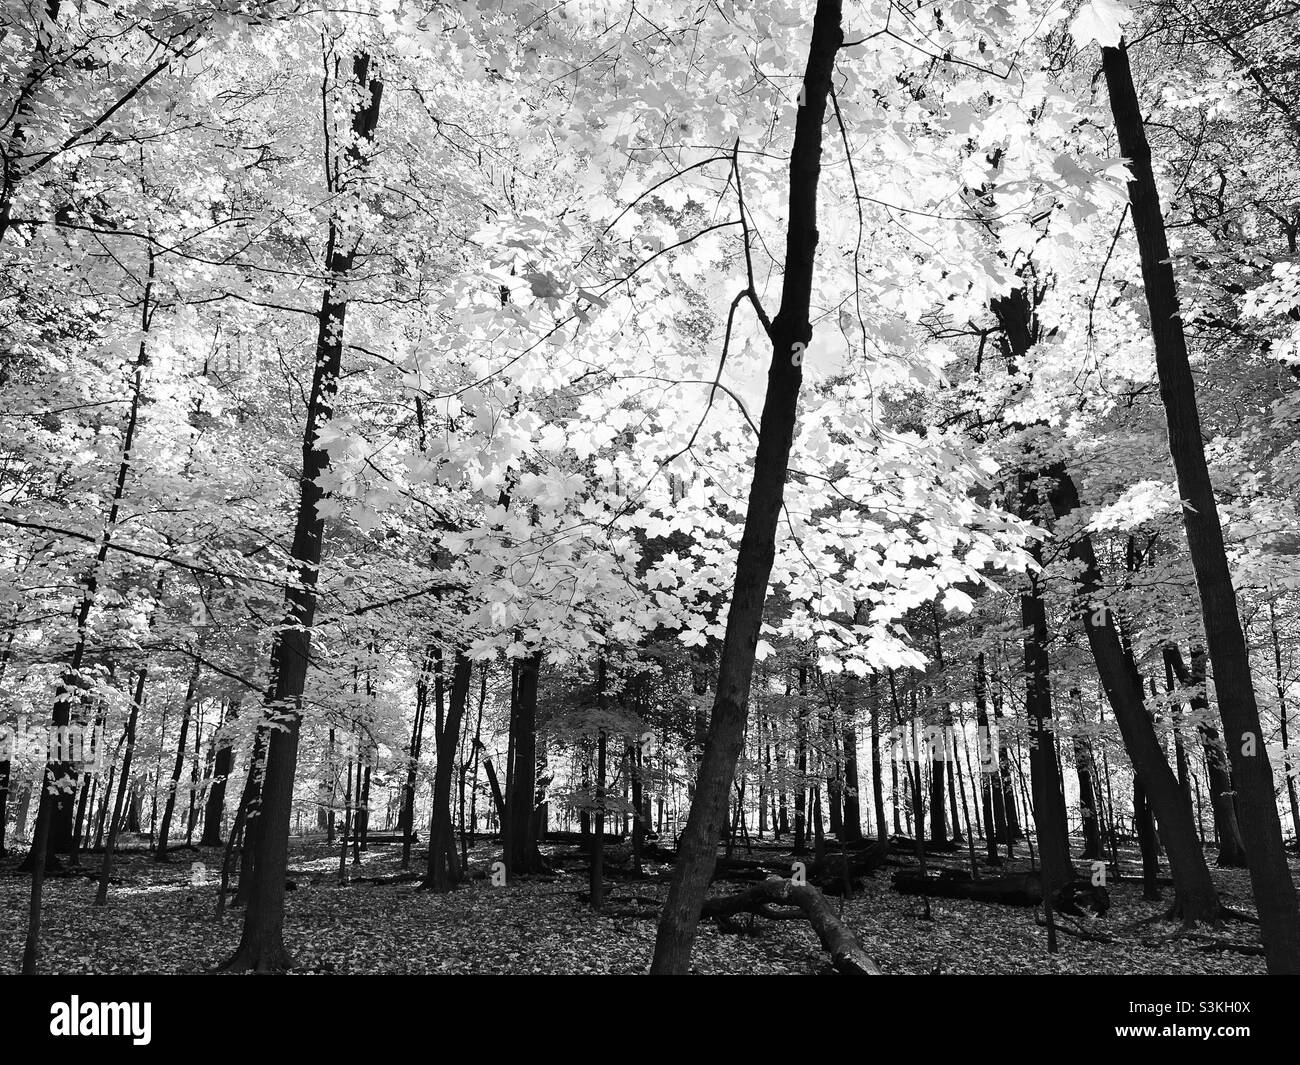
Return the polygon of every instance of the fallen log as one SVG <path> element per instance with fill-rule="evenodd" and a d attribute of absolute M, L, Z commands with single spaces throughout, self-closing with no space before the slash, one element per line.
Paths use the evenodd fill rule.
<path fill-rule="evenodd" d="M 858 886 L 857 882 L 861 877 L 871 875 L 884 864 L 889 854 L 889 844 L 873 840 L 869 845 L 841 853 L 828 851 L 822 859 L 813 861 L 807 868 L 807 880 L 828 893 L 838 895 L 844 891 L 846 878 L 852 888 Z"/>
<path fill-rule="evenodd" d="M 862 946 L 853 932 L 837 918 L 825 897 L 817 888 L 809 884 L 795 884 L 790 879 L 772 878 L 756 885 L 737 895 L 706 900 L 701 914 L 702 918 L 723 920 L 745 912 L 771 918 L 777 917 L 781 913 L 772 909 L 773 904 L 798 907 L 809 922 L 837 972 L 852 975 L 880 975 L 881 971 Z"/>
<path fill-rule="evenodd" d="M 869 845 L 842 853 L 828 851 L 822 859 L 816 859 L 809 855 L 776 855 L 766 859 L 719 859 L 715 867 L 714 880 L 762 882 L 773 876 L 788 877 L 792 874 L 796 863 L 803 865 L 805 880 L 832 894 L 838 894 L 843 891 L 846 874 L 851 883 L 863 876 L 869 875 L 884 864 L 888 854 L 888 845 L 873 840 Z"/>
<path fill-rule="evenodd" d="M 950 898 L 1027 907 L 1043 905 L 1042 878 L 1036 873 L 1026 873 L 976 880 L 963 870 L 939 869 L 924 871 L 912 869 L 894 873 L 893 888 L 901 894 L 939 898 Z M 1109 896 L 1105 888 L 1077 878 L 1056 891 L 1053 896 L 1053 908 L 1058 912 L 1082 917 L 1085 907 L 1100 917 L 1109 909 Z"/>

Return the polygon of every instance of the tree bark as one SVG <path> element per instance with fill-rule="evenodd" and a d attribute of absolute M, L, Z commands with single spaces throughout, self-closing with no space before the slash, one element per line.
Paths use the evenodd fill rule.
<path fill-rule="evenodd" d="M 457 649 L 454 656 L 450 697 L 445 721 L 436 721 L 435 736 L 436 762 L 426 875 L 420 886 L 440 893 L 451 890 L 462 878 L 454 833 L 451 803 L 454 761 L 470 688 L 472 663 L 462 650 Z"/>
<path fill-rule="evenodd" d="M 1286 694 L 1286 685 L 1274 602 L 1269 602 L 1270 630 L 1274 650 L 1275 684 L 1278 701 L 1278 713 L 1283 754 L 1283 766 L 1284 784 L 1288 797 L 1295 844 L 1300 848 L 1300 802 L 1298 798 L 1294 766 L 1290 743 Z"/>
<path fill-rule="evenodd" d="M 512 717 L 513 756 L 505 797 L 505 815 L 503 820 L 504 858 L 508 876 L 539 872 L 544 866 L 537 843 L 534 813 L 537 781 L 537 700 L 541 654 L 539 650 L 519 662 L 518 681 Z"/>
<path fill-rule="evenodd" d="M 107 894 L 112 868 L 117 836 L 121 822 L 124 797 L 130 784 L 130 772 L 135 746 L 138 720 L 143 700 L 148 670 L 143 665 L 139 672 L 127 724 L 125 746 L 119 786 L 109 824 L 108 836 L 105 842 L 97 891 L 94 901 L 94 906 L 104 906 L 107 901 Z"/>
<path fill-rule="evenodd" d="M 1284 852 L 1272 770 L 1266 751 L 1245 641 L 1204 448 L 1195 390 L 1150 151 L 1125 46 L 1122 40 L 1117 47 L 1102 48 L 1103 63 L 1120 149 L 1129 161 L 1131 217 L 1138 242 L 1162 399 L 1165 407 L 1171 454 L 1176 469 L 1188 546 L 1200 596 L 1205 632 L 1225 734 L 1238 787 L 1241 825 L 1269 972 L 1300 973 L 1300 908 Z"/>
<path fill-rule="evenodd" d="M 1114 714 L 1145 799 L 1160 826 L 1175 883 L 1173 915 L 1187 923 L 1218 920 L 1219 902 L 1196 832 L 1193 811 L 1162 750 L 1145 703 L 1142 684 L 1123 645 L 1112 611 L 1100 599 L 1101 577 L 1091 537 L 1085 530 L 1071 537 L 1067 555 L 1080 567 L 1077 615 L 1085 631 L 1103 687 Z M 1079 500 L 1074 481 L 1059 464 L 1049 472 L 1054 481 L 1049 493 L 1052 510 L 1058 519 L 1078 510 Z"/>
<path fill-rule="evenodd" d="M 1222 740 L 1217 729 L 1206 723 L 1209 705 L 1206 687 L 1206 657 L 1204 649 L 1198 646 L 1191 649 L 1191 669 L 1187 668 L 1177 647 L 1171 642 L 1164 647 L 1164 653 L 1180 684 L 1193 689 L 1189 701 L 1201 735 L 1217 843 L 1219 848 L 1216 865 L 1227 868 L 1247 868 L 1246 852 L 1236 811 L 1231 770 Z"/>
<path fill-rule="evenodd" d="M 216 746 L 212 778 L 210 782 L 205 806 L 203 831 L 199 846 L 222 846 L 221 827 L 224 811 L 227 783 L 234 770 L 235 756 L 233 737 L 227 732 L 237 720 L 240 709 L 240 701 L 232 698 L 224 721 L 213 741 Z"/>
<path fill-rule="evenodd" d="M 1021 613 L 1025 634 L 1023 643 L 1026 678 L 1026 710 L 1030 725 L 1030 771 L 1033 811 L 1045 896 L 1049 897 L 1059 888 L 1073 879 L 1075 874 L 1069 851 L 1069 840 L 1063 829 L 1064 805 L 1058 782 L 1059 771 L 1052 727 L 1047 621 L 1041 582 L 1036 574 L 1029 574 L 1027 589 L 1021 594 Z M 1037 479 L 1021 474 L 1022 517 L 1039 522 L 1037 489 L 1032 484 Z M 1036 565 L 1041 564 L 1041 548 L 1036 544 L 1031 550 Z"/>
<path fill-rule="evenodd" d="M 889 837 L 889 825 L 884 800 L 883 777 L 883 765 L 881 756 L 879 722 L 880 703 L 878 677 L 874 672 L 869 678 L 871 768 L 873 800 L 876 834 L 878 840 L 887 844 Z"/>
<path fill-rule="evenodd" d="M 851 842 L 863 839 L 861 824 L 861 804 L 857 749 L 858 739 L 856 729 L 851 725 L 847 725 L 842 733 L 844 776 L 843 807 L 843 839 Z"/>
<path fill-rule="evenodd" d="M 431 653 L 426 651 L 416 683 L 416 709 L 408 751 L 407 772 L 402 798 L 400 825 L 403 835 L 402 868 L 409 869 L 412 838 L 414 831 L 414 804 L 419 760 L 423 741 L 428 699 L 428 675 Z"/>
<path fill-rule="evenodd" d="M 1159 872 L 1159 862 L 1155 824 L 1150 805 L 1140 779 L 1135 776 L 1133 787 L 1133 804 L 1135 833 L 1138 839 L 1142 863 L 1143 895 L 1144 899 L 1157 902 L 1161 897 L 1158 886 Z"/>
<path fill-rule="evenodd" d="M 187 688 L 183 705 L 182 717 L 176 755 L 158 834 L 154 860 L 161 862 L 167 860 L 167 851 L 168 839 L 175 808 L 176 794 L 183 771 L 187 748 L 188 733 L 196 696 L 200 669 L 199 659 L 196 657 Z"/>
<path fill-rule="evenodd" d="M 290 968 L 293 962 L 283 942 L 284 897 L 288 842 L 304 689 L 309 665 L 324 520 L 317 510 L 325 495 L 320 480 L 329 465 L 329 453 L 317 444 L 317 435 L 331 420 L 341 365 L 347 301 L 334 286 L 351 272 L 361 239 L 357 234 L 345 251 L 349 236 L 334 214 L 329 223 L 325 265 L 329 277 L 319 310 L 315 360 L 302 444 L 301 492 L 291 553 L 297 573 L 285 593 L 286 625 L 278 631 L 272 645 L 270 671 L 276 685 L 267 706 L 278 719 L 268 738 L 253 878 L 240 946 L 222 968 L 234 971 L 272 971 Z M 358 53 L 351 69 L 362 101 L 351 119 L 354 141 L 347 152 L 352 171 L 360 171 L 366 165 L 363 145 L 372 143 L 384 84 L 371 75 L 371 57 Z"/>
<path fill-rule="evenodd" d="M 771 878 L 754 886 L 737 896 L 709 900 L 704 907 L 704 916 L 711 919 L 725 919 L 743 912 L 750 912 L 769 917 L 779 916 L 779 912 L 771 909 L 773 905 L 796 905 L 808 919 L 837 972 L 848 975 L 880 975 L 881 971 L 854 934 L 834 913 L 826 898 L 815 886 L 794 884 L 790 879 Z"/>
<path fill-rule="evenodd" d="M 781 307 L 770 328 L 773 350 L 752 481 L 720 662 L 712 718 L 688 822 L 678 847 L 678 858 L 658 929 L 652 973 L 686 973 L 701 908 L 716 860 L 718 839 L 743 738 L 753 666 L 771 568 L 802 376 L 802 354 L 813 335 L 809 317 L 817 240 L 817 199 L 823 126 L 836 53 L 843 42 L 840 0 L 818 0 L 790 164 L 789 210 L 785 268 Z"/>

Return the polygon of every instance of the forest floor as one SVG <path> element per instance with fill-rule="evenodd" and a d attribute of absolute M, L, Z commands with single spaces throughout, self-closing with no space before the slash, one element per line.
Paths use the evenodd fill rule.
<path fill-rule="evenodd" d="M 593 914 L 586 902 L 587 866 L 572 845 L 542 848 L 558 869 L 554 875 L 493 888 L 488 872 L 499 851 L 486 842 L 471 850 L 472 880 L 451 894 L 434 895 L 399 877 L 400 846 L 372 847 L 351 875 L 382 880 L 338 886 L 338 851 L 321 840 L 294 839 L 290 864 L 294 890 L 287 895 L 286 940 L 304 973 L 461 973 L 636 974 L 648 970 L 656 928 L 651 901 L 665 897 L 670 866 L 646 862 L 643 878 L 612 865 L 604 916 Z M 1263 974 L 1263 958 L 1224 948 L 1222 941 L 1257 950 L 1258 930 L 1241 920 L 1183 937 L 1176 925 L 1155 918 L 1168 903 L 1143 901 L 1140 882 L 1127 879 L 1135 855 L 1120 851 L 1126 879 L 1108 882 L 1112 906 L 1106 916 L 1072 922 L 1111 941 L 1095 942 L 1062 935 L 1059 954 L 1048 954 L 1046 929 L 1036 924 L 1034 909 L 957 900 L 931 899 L 929 921 L 923 918 L 923 900 L 898 894 L 890 886 L 890 865 L 875 872 L 843 905 L 843 918 L 886 974 L 1140 973 Z M 242 914 L 228 909 L 222 921 L 214 918 L 221 850 L 179 850 L 168 864 L 155 864 L 143 850 L 118 855 L 107 907 L 94 908 L 96 858 L 87 856 L 80 874 L 52 876 L 45 883 L 41 970 L 50 973 L 194 973 L 212 970 L 238 943 Z M 724 931 L 712 922 L 702 922 L 694 954 L 694 969 L 701 974 L 813 974 L 828 971 L 828 961 L 806 921 L 756 918 L 742 932 Z M 0 971 L 17 971 L 26 931 L 30 878 L 15 871 L 20 855 L 0 860 Z M 1247 871 L 1211 867 L 1224 902 L 1238 911 L 1254 913 Z M 789 851 L 767 844 L 750 855 L 789 865 Z M 717 880 L 713 894 L 737 894 L 748 885 Z M 191 862 L 204 862 L 207 884 L 192 887 Z M 931 858 L 934 864 L 962 867 L 964 853 Z"/>

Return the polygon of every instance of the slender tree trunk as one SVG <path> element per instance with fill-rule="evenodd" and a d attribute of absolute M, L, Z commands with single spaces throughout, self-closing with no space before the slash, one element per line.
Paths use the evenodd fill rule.
<path fill-rule="evenodd" d="M 338 881 L 341 886 L 347 884 L 348 880 L 347 853 L 352 832 L 354 771 L 355 761 L 349 755 L 346 759 L 344 794 L 344 816 L 339 853 L 338 874 Z"/>
<path fill-rule="evenodd" d="M 1103 855 L 1100 827 L 1090 755 L 1084 736 L 1077 734 L 1073 737 L 1073 750 L 1079 793 L 1079 808 L 1084 846 L 1082 857 L 1087 860 L 1100 859 Z"/>
<path fill-rule="evenodd" d="M 416 709 L 408 751 L 406 779 L 402 796 L 400 823 L 403 836 L 401 868 L 409 869 L 414 823 L 414 805 L 418 766 L 422 745 L 428 697 L 428 663 L 430 656 L 426 653 L 416 684 Z"/>
<path fill-rule="evenodd" d="M 329 452 L 317 444 L 318 435 L 331 419 L 341 366 L 347 301 L 334 286 L 351 272 L 362 234 L 350 234 L 334 214 L 329 225 L 325 262 L 328 278 L 319 313 L 315 360 L 302 445 L 301 492 L 292 547 L 296 573 L 285 594 L 286 625 L 278 631 L 272 645 L 270 671 L 276 686 L 269 704 L 281 727 L 272 730 L 268 740 L 253 880 L 240 945 L 223 969 L 270 971 L 290 968 L 293 961 L 283 942 L 285 880 L 288 864 L 288 840 L 304 690 L 311 654 L 311 631 L 316 609 L 316 590 L 325 522 L 317 507 L 325 496 L 319 480 L 329 465 Z M 377 122 L 383 83 L 371 75 L 371 57 L 359 53 L 351 68 L 361 101 L 351 120 L 354 139 L 347 152 L 351 171 L 360 171 L 365 165 L 364 145 L 372 142 Z"/>
<path fill-rule="evenodd" d="M 132 451 L 140 421 L 140 411 L 144 398 L 145 373 L 149 363 L 147 340 L 141 339 L 133 369 L 130 407 L 123 433 L 122 450 L 109 510 L 102 525 L 99 545 L 85 578 L 76 616 L 76 640 L 72 654 L 56 690 L 51 719 L 53 730 L 65 729 L 70 724 L 74 694 L 85 686 L 81 673 L 87 643 L 88 621 L 96 595 L 99 577 L 111 546 L 132 462 Z M 42 895 L 46 861 L 52 838 L 52 821 L 69 820 L 62 813 L 71 799 L 68 786 L 70 779 L 75 784 L 70 765 L 62 761 L 49 761 L 42 767 L 38 785 L 37 823 L 34 841 L 25 864 L 31 868 L 32 879 L 27 940 L 23 960 L 23 974 L 35 973 L 38 958 Z M 156 268 L 155 256 L 151 248 L 146 252 L 148 263 L 141 308 L 141 332 L 148 334 L 154 311 L 153 291 Z M 8 217 L 8 202 L 0 205 L 0 240 Z"/>
<path fill-rule="evenodd" d="M 1283 752 L 1283 763 L 1284 785 L 1287 791 L 1296 846 L 1300 848 L 1300 801 L 1298 803 L 1295 770 L 1290 749 L 1286 688 L 1282 662 L 1281 647 L 1274 603 L 1269 601 L 1270 630 L 1273 644 L 1275 671 L 1275 683 L 1278 700 L 1278 712 Z"/>
<path fill-rule="evenodd" d="M 1126 47 L 1123 42 L 1101 51 L 1119 145 L 1129 163 L 1131 216 L 1138 241 L 1161 392 L 1166 411 L 1171 453 L 1177 474 L 1190 557 L 1195 572 L 1221 716 L 1237 785 L 1242 829 L 1269 972 L 1300 974 L 1300 908 L 1284 852 L 1271 765 L 1266 752 L 1245 641 L 1205 454 L 1195 391 L 1156 182 Z"/>
<path fill-rule="evenodd" d="M 808 836 L 807 787 L 808 761 L 807 716 L 807 709 L 802 700 L 797 711 L 796 728 L 795 768 L 797 780 L 797 789 L 794 796 L 793 854 L 806 853 Z"/>
<path fill-rule="evenodd" d="M 188 733 L 195 701 L 199 676 L 199 661 L 196 657 L 187 688 L 184 701 L 176 756 L 159 829 L 155 853 L 155 861 L 167 861 L 168 838 L 175 809 L 176 794 L 183 771 L 187 748 Z"/>
<path fill-rule="evenodd" d="M 1147 709 L 1141 683 L 1107 605 L 1097 601 L 1101 593 L 1100 572 L 1090 535 L 1083 531 L 1072 538 L 1067 554 L 1080 567 L 1078 616 L 1085 631 L 1104 688 L 1116 718 L 1137 779 L 1142 785 L 1143 807 L 1149 806 L 1160 827 L 1175 883 L 1174 916 L 1185 922 L 1216 921 L 1220 904 L 1195 829 L 1191 806 L 1166 760 Z M 1077 510 L 1079 501 L 1074 482 L 1062 467 L 1052 469 L 1055 482 L 1049 493 L 1053 512 L 1059 519 Z"/>
<path fill-rule="evenodd" d="M 937 739 L 931 750 L 929 812 L 930 842 L 937 849 L 947 848 L 948 841 L 945 786 L 946 748 L 946 737 L 939 727 Z"/>
<path fill-rule="evenodd" d="M 130 781 L 130 773 L 136 740 L 137 726 L 144 696 L 148 670 L 143 665 L 139 672 L 127 723 L 125 749 L 120 777 L 121 782 L 116 797 L 103 854 L 98 886 L 94 902 L 94 906 L 104 906 L 107 901 L 107 893 L 112 870 L 115 847 L 122 813 L 123 800 Z"/>
<path fill-rule="evenodd" d="M 195 736 L 186 821 L 186 846 L 191 847 L 193 843 L 193 835 L 196 828 L 199 811 L 200 769 L 202 758 L 202 740 L 203 724 L 202 703 L 200 702 L 196 709 Z M 209 749 L 208 765 L 204 766 L 205 771 L 211 771 L 211 749 Z"/>
<path fill-rule="evenodd" d="M 1030 574 L 1028 586 L 1021 596 L 1022 621 L 1025 629 L 1024 652 L 1026 675 L 1026 707 L 1030 729 L 1030 774 L 1039 862 L 1042 872 L 1044 898 L 1048 898 L 1075 876 L 1069 849 L 1069 841 L 1063 830 L 1064 806 L 1058 784 L 1059 768 L 1056 757 L 1052 723 L 1047 622 L 1041 582 L 1037 575 Z M 1022 477 L 1021 496 L 1031 502 L 1021 515 L 1036 521 L 1036 490 Z M 1039 548 L 1037 544 L 1032 550 L 1036 564 L 1040 564 Z"/>
<path fill-rule="evenodd" d="M 1135 775 L 1133 789 L 1134 824 L 1142 860 L 1143 876 L 1143 896 L 1145 900 L 1156 901 L 1162 898 L 1158 887 L 1159 863 L 1155 824 L 1145 790 L 1139 778 Z"/>
<path fill-rule="evenodd" d="M 606 733 L 603 728 L 598 731 L 597 744 L 597 759 L 595 779 L 595 796 L 594 830 L 590 854 L 589 883 L 589 903 L 597 913 L 602 908 L 605 811 L 605 784 L 607 749 Z M 599 682 L 603 688 L 604 661 L 599 666 L 602 677 Z"/>
<path fill-rule="evenodd" d="M 1165 656 L 1181 684 L 1192 689 L 1189 700 L 1193 715 L 1198 721 L 1198 730 L 1201 735 L 1217 843 L 1219 849 L 1216 864 L 1226 868 L 1247 868 L 1246 853 L 1234 801 L 1235 794 L 1228 757 L 1218 730 L 1206 723 L 1209 705 L 1206 684 L 1206 657 L 1203 647 L 1193 647 L 1191 653 L 1191 670 L 1187 668 L 1176 646 L 1171 643 L 1165 646 Z"/>
<path fill-rule="evenodd" d="M 222 846 L 221 829 L 224 814 L 227 783 L 234 770 L 235 762 L 234 737 L 229 731 L 237 721 L 240 709 L 240 702 L 237 698 L 230 701 L 224 721 L 213 739 L 215 750 L 212 778 L 209 785 L 205 806 L 203 830 L 199 846 Z"/>
<path fill-rule="evenodd" d="M 843 839 L 847 841 L 857 841 L 863 838 L 861 824 L 861 798 L 858 765 L 857 745 L 858 741 L 856 729 L 850 724 L 843 729 L 842 735 L 844 775 Z"/>
<path fill-rule="evenodd" d="M 11 759 L 2 759 L 0 763 L 0 858 L 7 857 L 6 836 L 8 821 L 8 800 L 11 782 Z"/>
<path fill-rule="evenodd" d="M 826 775 L 827 813 L 829 823 L 829 832 L 838 839 L 843 839 L 843 758 L 839 748 L 840 734 L 834 725 L 833 714 L 827 713 L 822 716 L 822 734 L 826 757 L 830 759 L 829 771 Z"/>
<path fill-rule="evenodd" d="M 869 678 L 871 770 L 874 814 L 877 840 L 887 845 L 889 838 L 889 828 L 884 800 L 883 769 L 880 746 L 879 721 L 880 704 L 878 677 L 874 672 Z"/>
<path fill-rule="evenodd" d="M 469 695 L 473 662 L 458 648 L 454 655 L 450 696 L 445 721 L 440 713 L 435 713 L 435 742 L 437 762 L 435 772 L 426 874 L 421 886 L 439 893 L 451 890 L 462 878 L 453 828 L 452 809 L 452 780 L 455 758 Z"/>
<path fill-rule="evenodd" d="M 813 335 L 809 320 L 817 234 L 816 196 L 819 176 L 823 126 L 836 54 L 843 41 L 840 0 L 818 0 L 791 158 L 789 210 L 785 268 L 781 307 L 770 328 L 773 352 L 745 521 L 716 685 L 717 693 L 697 786 L 659 927 L 651 971 L 659 974 L 687 972 L 701 906 L 716 863 L 718 839 L 743 738 L 753 666 L 771 568 L 801 382 L 803 354 Z"/>
<path fill-rule="evenodd" d="M 1003 789 L 1003 781 L 999 757 L 1003 755 L 1001 737 L 997 737 L 998 751 L 993 749 L 994 737 L 990 728 L 988 713 L 988 688 L 984 652 L 978 652 L 975 663 L 975 699 L 981 761 L 980 767 L 986 831 L 987 855 L 990 864 L 1001 864 L 997 844 L 1009 840 Z"/>

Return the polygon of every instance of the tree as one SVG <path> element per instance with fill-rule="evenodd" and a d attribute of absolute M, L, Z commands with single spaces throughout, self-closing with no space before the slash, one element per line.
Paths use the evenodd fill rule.
<path fill-rule="evenodd" d="M 813 336 L 808 320 L 817 240 L 817 197 L 823 125 L 836 55 L 843 41 L 839 0 L 818 0 L 790 162 L 790 188 L 785 277 L 780 307 L 768 330 L 772 343 L 772 357 L 749 498 L 718 673 L 717 692 L 693 802 L 658 931 L 652 973 L 685 973 L 705 892 L 716 861 L 716 849 L 744 731 L 752 672 L 775 547 L 774 543 L 795 421 L 803 355 Z"/>
<path fill-rule="evenodd" d="M 1103 64 L 1120 147 L 1129 161 L 1131 178 L 1128 184 L 1133 224 L 1141 254 L 1143 278 L 1169 432 L 1169 446 L 1177 472 L 1188 544 L 1200 594 L 1207 643 L 1242 811 L 1242 828 L 1270 973 L 1300 972 L 1300 909 L 1284 855 L 1271 766 L 1263 744 L 1258 708 L 1214 494 L 1205 457 L 1196 398 L 1156 182 L 1125 43 L 1102 47 Z"/>
<path fill-rule="evenodd" d="M 344 324 L 348 306 L 346 296 L 336 288 L 352 270 L 364 233 L 354 232 L 339 214 L 330 217 L 326 242 L 325 265 L 327 281 L 319 312 L 315 362 L 302 445 L 301 496 L 297 511 L 292 551 L 297 570 L 285 592 L 286 625 L 277 631 L 271 652 L 270 673 L 275 685 L 267 705 L 270 724 L 261 794 L 254 869 L 240 946 L 223 967 L 235 971 L 250 969 L 264 971 L 288 968 L 292 960 L 283 943 L 283 912 L 288 839 L 301 717 L 301 702 L 311 655 L 311 628 L 315 610 L 325 522 L 317 507 L 325 495 L 320 480 L 329 465 L 329 454 L 320 441 L 321 430 L 329 423 L 342 362 Z M 351 140 L 346 151 L 350 168 L 339 176 L 336 193 L 356 196 L 378 120 L 383 81 L 372 75 L 370 55 L 358 52 L 351 65 L 359 100 L 352 113 Z"/>

